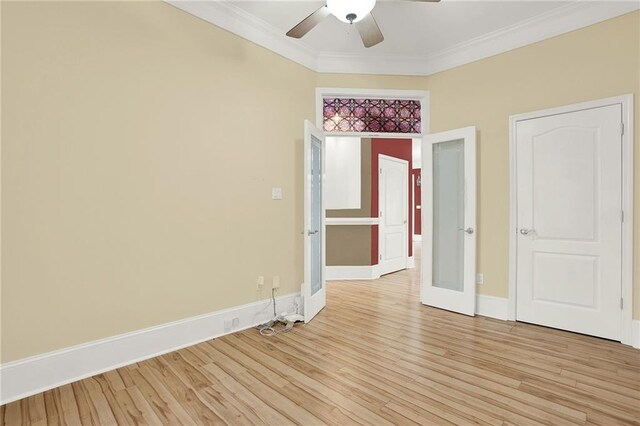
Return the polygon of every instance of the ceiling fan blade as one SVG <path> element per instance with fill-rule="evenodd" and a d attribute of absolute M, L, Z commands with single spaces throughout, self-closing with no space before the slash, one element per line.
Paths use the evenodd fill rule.
<path fill-rule="evenodd" d="M 371 47 L 383 41 L 384 37 L 381 31 L 372 14 L 370 12 L 367 16 L 355 24 L 359 32 L 363 42 L 366 48 Z"/>
<path fill-rule="evenodd" d="M 311 30 L 328 16 L 330 15 L 329 9 L 325 6 L 322 6 L 299 23 L 286 33 L 287 36 L 295 38 L 300 38 L 307 34 Z"/>

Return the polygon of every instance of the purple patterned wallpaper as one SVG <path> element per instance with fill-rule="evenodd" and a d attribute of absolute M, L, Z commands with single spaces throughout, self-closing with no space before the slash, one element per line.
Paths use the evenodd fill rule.
<path fill-rule="evenodd" d="M 364 132 L 387 133 L 421 133 L 421 119 L 420 100 L 368 99 L 342 98 L 323 98 L 323 130 L 329 132 Z"/>

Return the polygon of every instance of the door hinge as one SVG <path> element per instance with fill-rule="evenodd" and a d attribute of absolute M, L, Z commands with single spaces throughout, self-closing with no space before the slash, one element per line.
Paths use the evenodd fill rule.
<path fill-rule="evenodd" d="M 623 309 L 623 298 L 621 298 L 620 301 L 620 309 Z"/>
<path fill-rule="evenodd" d="M 625 122 L 621 122 L 621 135 L 624 135 L 625 128 L 624 123 Z"/>
<path fill-rule="evenodd" d="M 624 222 L 624 211 L 621 211 L 621 222 L 625 223 Z"/>
<path fill-rule="evenodd" d="M 379 169 L 379 170 L 380 175 L 381 174 L 383 173 L 382 168 Z"/>
<path fill-rule="evenodd" d="M 383 215 L 382 211 L 379 212 L 379 217 L 382 217 Z"/>
<path fill-rule="evenodd" d="M 382 260 L 382 257 L 380 253 L 379 258 L 379 260 Z"/>

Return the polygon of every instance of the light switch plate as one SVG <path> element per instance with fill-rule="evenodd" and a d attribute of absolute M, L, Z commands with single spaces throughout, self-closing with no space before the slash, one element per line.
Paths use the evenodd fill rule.
<path fill-rule="evenodd" d="M 476 276 L 476 284 L 481 285 L 483 284 L 484 280 L 483 273 L 477 273 Z"/>
<path fill-rule="evenodd" d="M 275 200 L 281 200 L 282 198 L 282 188 L 278 187 L 273 187 L 272 190 L 272 199 Z"/>

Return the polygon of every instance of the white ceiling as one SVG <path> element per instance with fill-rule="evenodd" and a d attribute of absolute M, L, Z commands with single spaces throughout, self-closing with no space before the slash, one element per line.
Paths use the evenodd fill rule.
<path fill-rule="evenodd" d="M 383 42 L 369 49 L 364 48 L 356 29 L 330 16 L 300 40 L 287 37 L 284 33 L 326 2 L 313 0 L 282 1 L 266 0 L 164 0 L 177 7 L 271 50 L 318 72 L 367 73 L 372 74 L 427 75 L 517 48 L 630 12 L 640 9 L 640 0 L 560 0 L 556 1 L 534 0 L 474 0 L 443 0 L 439 3 L 423 3 L 395 0 L 379 0 L 372 12 L 385 37 Z"/>
<path fill-rule="evenodd" d="M 510 1 L 443 1 L 439 3 L 421 3 L 406 1 L 379 1 L 372 12 L 385 37 L 383 42 L 369 49 L 364 47 L 356 29 L 330 16 L 300 40 L 294 40 L 320 52 L 345 53 L 373 56 L 424 56 L 447 49 L 466 41 L 506 27 L 567 4 L 570 1 Z M 249 13 L 280 30 L 283 34 L 315 10 L 324 5 L 324 1 L 266 1 L 230 1 L 233 5 Z"/>

